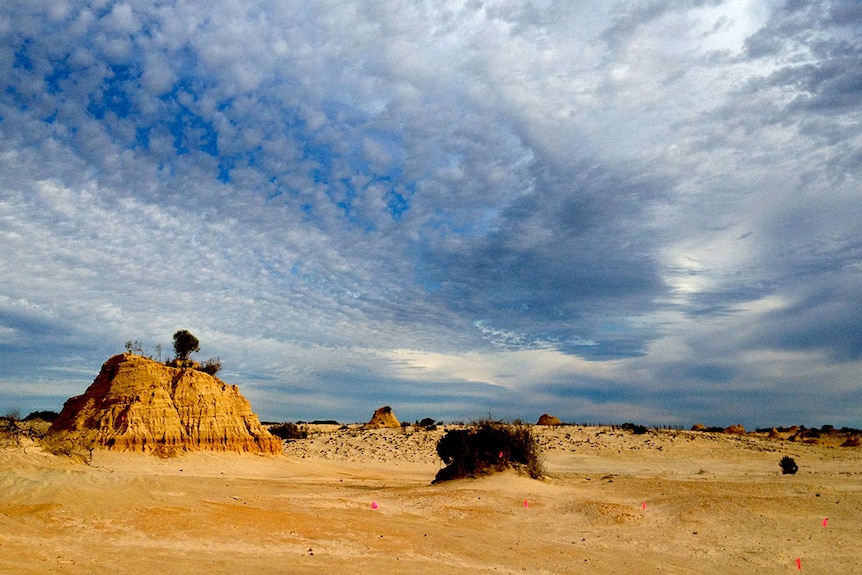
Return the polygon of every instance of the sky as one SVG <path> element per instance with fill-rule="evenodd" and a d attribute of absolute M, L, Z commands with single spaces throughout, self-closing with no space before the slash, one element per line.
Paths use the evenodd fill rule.
<path fill-rule="evenodd" d="M 208 0 L 4 0 L 0 15 L 0 410 L 59 410 L 66 398 L 83 393 L 107 359 L 137 339 L 148 356 L 171 355 L 173 332 L 188 328 L 202 343 L 196 359 L 221 358 L 221 379 L 238 385 L 262 420 L 367 421 L 376 408 L 389 404 L 401 420 L 537 419 L 544 412 L 566 421 L 668 425 L 862 425 L 862 5 L 856 0 L 385 0 Z"/>

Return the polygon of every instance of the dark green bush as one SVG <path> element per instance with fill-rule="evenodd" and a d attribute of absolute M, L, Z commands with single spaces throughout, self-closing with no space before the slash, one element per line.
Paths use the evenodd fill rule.
<path fill-rule="evenodd" d="M 293 423 L 287 422 L 281 424 L 275 425 L 269 428 L 270 433 L 284 440 L 288 440 L 305 439 L 307 436 L 307 432 L 295 424 Z"/>
<path fill-rule="evenodd" d="M 57 418 L 59 414 L 57 412 L 48 410 L 42 411 L 36 411 L 32 412 L 25 417 L 23 421 L 28 421 L 39 420 L 47 422 L 53 422 Z"/>
<path fill-rule="evenodd" d="M 483 420 L 466 429 L 449 430 L 437 443 L 437 453 L 446 466 L 437 473 L 434 483 L 452 479 L 481 476 L 508 468 L 522 468 L 534 479 L 542 476 L 542 468 L 536 442 L 529 427 L 518 422 L 511 424 L 487 420 Z"/>
<path fill-rule="evenodd" d="M 199 339 L 196 337 L 187 330 L 179 330 L 173 334 L 173 344 L 176 355 L 176 359 L 180 361 L 184 361 L 188 360 L 191 353 L 200 351 Z"/>
<path fill-rule="evenodd" d="M 646 434 L 648 430 L 645 426 L 632 423 L 623 423 L 620 427 L 621 429 L 630 431 L 636 435 Z"/>
<path fill-rule="evenodd" d="M 784 456 L 781 460 L 779 464 L 782 470 L 782 474 L 794 474 L 798 471 L 798 467 L 794 459 L 788 456 Z"/>

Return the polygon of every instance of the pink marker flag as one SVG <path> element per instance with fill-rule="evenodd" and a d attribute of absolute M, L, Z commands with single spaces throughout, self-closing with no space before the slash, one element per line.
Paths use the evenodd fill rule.
<path fill-rule="evenodd" d="M 525 498 L 523 505 L 525 508 L 529 507 L 528 502 L 527 498 L 526 500 Z"/>
<path fill-rule="evenodd" d="M 796 561 L 796 565 L 798 570 L 800 570 L 802 569 L 801 562 L 801 558 L 797 558 Z"/>
<path fill-rule="evenodd" d="M 371 508 L 374 509 L 378 509 L 378 504 L 376 502 L 372 502 L 371 504 Z"/>
<path fill-rule="evenodd" d="M 642 510 L 645 510 L 647 505 L 646 502 L 642 502 Z"/>
<path fill-rule="evenodd" d="M 828 523 L 828 518 L 824 518 L 822 522 L 822 526 L 825 528 L 827 527 Z"/>

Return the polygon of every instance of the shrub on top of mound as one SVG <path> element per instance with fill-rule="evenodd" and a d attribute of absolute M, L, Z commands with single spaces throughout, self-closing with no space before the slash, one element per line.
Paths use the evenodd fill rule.
<path fill-rule="evenodd" d="M 511 425 L 489 420 L 483 420 L 466 429 L 449 430 L 437 443 L 437 452 L 446 466 L 437 473 L 433 483 L 460 478 L 477 477 L 510 468 L 522 469 L 535 479 L 541 477 L 543 471 L 536 442 L 529 427 L 518 422 Z"/>

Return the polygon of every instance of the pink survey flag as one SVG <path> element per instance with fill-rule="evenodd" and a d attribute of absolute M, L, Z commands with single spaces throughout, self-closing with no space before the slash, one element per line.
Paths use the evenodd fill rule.
<path fill-rule="evenodd" d="M 822 525 L 825 529 L 828 525 L 828 518 L 824 518 L 822 522 Z"/>
<path fill-rule="evenodd" d="M 646 502 L 642 502 L 642 510 L 645 510 L 647 505 Z"/>
<path fill-rule="evenodd" d="M 527 498 L 526 500 L 525 498 L 523 505 L 525 508 L 529 507 L 528 502 Z"/>
<path fill-rule="evenodd" d="M 371 504 L 371 508 L 374 509 L 378 509 L 378 504 L 376 502 L 372 502 Z"/>
<path fill-rule="evenodd" d="M 798 570 L 802 570 L 801 562 L 801 558 L 797 558 L 795 562 Z"/>

